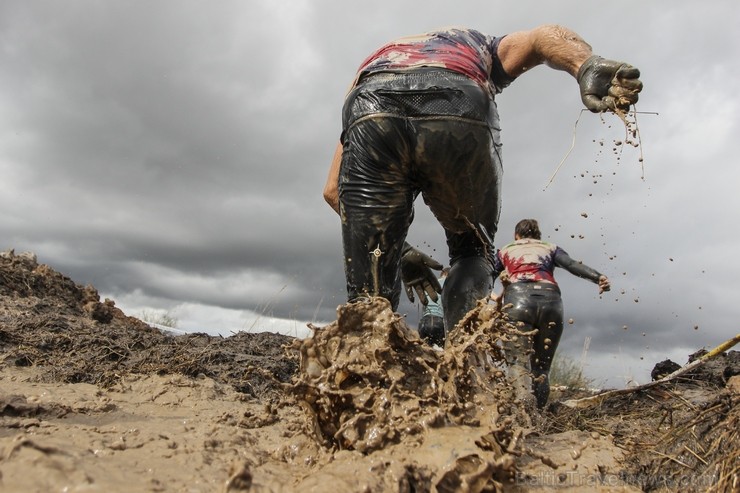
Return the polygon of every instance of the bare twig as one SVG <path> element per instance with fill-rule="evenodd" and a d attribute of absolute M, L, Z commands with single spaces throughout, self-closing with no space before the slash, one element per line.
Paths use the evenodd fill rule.
<path fill-rule="evenodd" d="M 638 386 L 629 388 L 612 390 L 588 397 L 579 399 L 563 401 L 562 404 L 570 408 L 581 407 L 585 407 L 599 403 L 608 398 L 618 395 L 631 393 L 645 390 L 670 381 L 683 374 L 698 367 L 710 359 L 728 350 L 740 342 L 740 333 L 731 339 L 721 344 L 704 355 L 663 378 Z"/>
<path fill-rule="evenodd" d="M 692 469 L 692 467 L 679 460 L 678 459 L 666 454 L 653 450 L 652 452 L 658 455 L 668 459 L 676 463 L 689 469 Z"/>
<path fill-rule="evenodd" d="M 686 445 L 684 445 L 684 449 L 690 453 L 698 460 L 704 464 L 706 466 L 708 466 L 708 463 L 701 457 L 695 452 Z"/>
<path fill-rule="evenodd" d="M 571 145 L 565 156 L 562 159 L 551 176 L 549 180 L 545 186 L 545 189 L 547 189 L 554 179 L 556 175 L 574 148 L 576 141 L 576 132 L 577 126 L 581 116 L 586 109 L 582 109 L 578 117 L 575 122 L 573 129 L 573 136 Z"/>

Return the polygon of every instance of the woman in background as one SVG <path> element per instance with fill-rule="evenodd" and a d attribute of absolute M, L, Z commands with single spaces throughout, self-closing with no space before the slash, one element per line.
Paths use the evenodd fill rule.
<path fill-rule="evenodd" d="M 532 376 L 534 393 L 539 409 L 546 405 L 549 395 L 549 371 L 563 331 L 563 305 L 560 290 L 553 274 L 555 267 L 563 268 L 574 275 L 589 280 L 598 285 L 600 294 L 611 289 L 608 278 L 592 268 L 571 258 L 563 249 L 554 244 L 542 241 L 538 222 L 533 219 L 522 219 L 515 227 L 514 242 L 503 247 L 496 254 L 494 260 L 494 280 L 504 273 L 502 277 L 505 311 L 510 321 L 525 331 L 538 330 L 532 338 L 532 350 L 529 360 L 529 370 Z"/>

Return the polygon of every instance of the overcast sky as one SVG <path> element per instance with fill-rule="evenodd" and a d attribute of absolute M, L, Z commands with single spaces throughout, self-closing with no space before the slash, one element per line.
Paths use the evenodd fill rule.
<path fill-rule="evenodd" d="M 503 128 L 505 177 L 502 215 L 496 245 L 511 241 L 515 222 L 524 217 L 538 218 L 545 238 L 612 278 L 613 291 L 599 297 L 595 285 L 557 271 L 568 319 L 560 351 L 580 362 L 586 345 L 585 372 L 602 384 L 623 385 L 630 378 L 644 384 L 654 363 L 669 358 L 683 365 L 691 351 L 712 347 L 737 334 L 740 266 L 734 259 L 740 243 L 740 171 L 737 166 L 739 125 L 740 4 L 736 0 L 643 2 L 541 1 L 398 1 L 350 2 L 336 0 L 156 1 L 2 0 L 0 8 L 0 250 L 34 251 L 40 260 L 82 284 L 91 284 L 131 316 L 145 310 L 177 317 L 181 329 L 227 334 L 239 330 L 277 330 L 301 336 L 307 322 L 328 323 L 345 299 L 339 220 L 320 195 L 339 133 L 342 97 L 361 60 L 390 39 L 448 25 L 463 25 L 496 36 L 546 23 L 560 23 L 578 32 L 604 57 L 627 61 L 641 69 L 644 88 L 637 106 L 641 148 L 613 145 L 624 138 L 624 125 L 615 117 L 582 113 L 577 85 L 569 75 L 543 66 L 525 74 L 497 97 Z M 420 200 L 409 240 L 446 264 L 448 260 L 442 230 Z M 399 309 L 414 324 L 420 308 L 405 301 Z"/>

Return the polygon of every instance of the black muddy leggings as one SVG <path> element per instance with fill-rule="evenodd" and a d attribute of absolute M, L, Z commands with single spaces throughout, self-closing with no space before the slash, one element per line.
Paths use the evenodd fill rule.
<path fill-rule="evenodd" d="M 563 331 L 563 305 L 560 291 L 558 287 L 550 283 L 538 282 L 520 282 L 509 285 L 504 291 L 504 303 L 513 305 L 505 311 L 513 323 L 519 322 L 523 324 L 522 330 L 539 330 L 532 340 L 533 352 L 530 357 L 530 369 L 533 380 L 533 389 L 537 402 L 538 407 L 543 408 L 547 402 L 550 390 L 549 383 L 549 371 Z"/>
<path fill-rule="evenodd" d="M 340 209 L 348 296 L 350 300 L 367 295 L 386 297 L 397 310 L 401 291 L 400 266 L 401 250 L 413 217 L 413 204 L 419 193 L 445 230 L 449 251 L 451 270 L 445 285 L 443 301 L 447 331 L 481 298 L 487 296 L 492 287 L 493 238 L 499 217 L 501 169 L 498 118 L 494 102 L 481 87 L 464 76 L 443 70 L 427 70 L 418 72 L 373 75 L 361 82 L 347 97 L 344 108 L 343 129 L 343 151 L 339 182 Z"/>

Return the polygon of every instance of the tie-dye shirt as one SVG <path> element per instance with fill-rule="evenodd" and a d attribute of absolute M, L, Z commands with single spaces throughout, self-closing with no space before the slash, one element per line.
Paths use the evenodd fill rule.
<path fill-rule="evenodd" d="M 515 79 L 505 73 L 497 54 L 498 44 L 503 37 L 493 37 L 485 35 L 475 30 L 458 27 L 448 27 L 440 30 L 401 38 L 386 44 L 371 55 L 362 63 L 358 71 L 358 77 L 364 74 L 386 71 L 395 72 L 424 67 L 434 67 L 447 69 L 467 76 L 478 83 L 492 95 L 500 92 Z"/>
<path fill-rule="evenodd" d="M 557 245 L 534 239 L 519 239 L 505 246 L 498 251 L 494 260 L 494 267 L 496 274 L 506 270 L 510 282 L 547 282 L 557 285 L 553 274 L 555 266 L 555 256 L 558 251 L 563 251 Z"/>
<path fill-rule="evenodd" d="M 520 239 L 501 248 L 494 257 L 494 280 L 505 270 L 511 283 L 522 282 L 544 282 L 557 285 L 553 273 L 556 266 L 563 268 L 572 274 L 592 281 L 597 283 L 601 273 L 582 263 L 574 260 L 561 248 L 554 244 L 535 239 L 526 238 Z"/>

